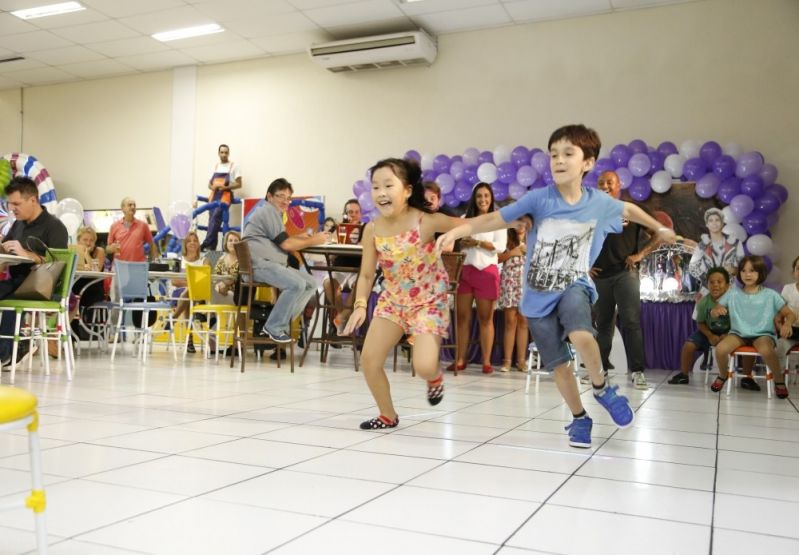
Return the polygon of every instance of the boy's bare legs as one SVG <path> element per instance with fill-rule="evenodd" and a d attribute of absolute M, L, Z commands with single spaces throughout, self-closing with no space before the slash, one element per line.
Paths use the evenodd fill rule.
<path fill-rule="evenodd" d="M 381 415 L 395 421 L 397 415 L 391 397 L 389 384 L 384 367 L 388 355 L 404 334 L 401 327 L 390 321 L 379 317 L 372 320 L 364 342 L 361 360 L 361 366 L 368 386 L 375 400 Z"/>
<path fill-rule="evenodd" d="M 592 333 L 584 330 L 576 330 L 569 333 L 569 338 L 573 346 L 579 355 L 583 363 L 587 369 L 593 385 L 600 386 L 605 383 L 605 378 L 601 368 L 601 357 L 598 344 Z"/>
<path fill-rule="evenodd" d="M 573 360 L 560 365 L 555 368 L 554 375 L 556 385 L 560 393 L 573 415 L 579 415 L 583 413 L 584 409 L 577 384 L 573 374 L 572 367 Z"/>

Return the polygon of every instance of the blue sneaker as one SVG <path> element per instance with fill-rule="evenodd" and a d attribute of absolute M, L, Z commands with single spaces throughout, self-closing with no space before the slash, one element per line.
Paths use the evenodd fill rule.
<path fill-rule="evenodd" d="M 634 418 L 634 414 L 630 406 L 628 398 L 617 394 L 618 385 L 606 387 L 600 394 L 594 393 L 594 396 L 598 403 L 604 407 L 609 413 L 615 424 L 621 428 L 625 428 L 631 425 Z"/>
<path fill-rule="evenodd" d="M 290 343 L 292 340 L 290 336 L 283 332 L 279 333 L 274 333 L 269 330 L 264 325 L 263 331 L 270 339 L 276 343 Z"/>
<path fill-rule="evenodd" d="M 573 420 L 571 424 L 565 427 L 569 434 L 569 445 L 573 447 L 586 448 L 590 448 L 591 444 L 592 419 L 586 415 L 585 417 Z"/>

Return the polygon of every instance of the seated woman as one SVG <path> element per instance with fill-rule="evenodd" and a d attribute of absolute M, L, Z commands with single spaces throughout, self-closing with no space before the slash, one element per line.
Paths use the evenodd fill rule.
<path fill-rule="evenodd" d="M 220 257 L 215 266 L 213 273 L 217 275 L 221 275 L 230 276 L 230 278 L 219 281 L 214 285 L 214 302 L 220 304 L 234 304 L 233 293 L 233 289 L 239 269 L 239 264 L 235 250 L 235 244 L 241 240 L 240 233 L 236 231 L 229 231 L 224 235 L 223 242 L 223 246 L 224 254 Z"/>
<path fill-rule="evenodd" d="M 182 266 L 184 269 L 189 265 L 204 265 L 206 262 L 201 256 L 199 237 L 195 231 L 190 231 L 183 240 L 182 245 Z M 177 321 L 178 319 L 187 317 L 190 305 L 188 298 L 187 281 L 183 279 L 176 279 L 171 281 L 174 288 L 172 292 L 172 298 L 178 298 L 173 315 L 173 320 Z M 190 336 L 187 348 L 188 353 L 194 353 L 195 349 L 192 338 Z"/>
<path fill-rule="evenodd" d="M 105 252 L 103 248 L 96 245 L 97 233 L 91 226 L 81 226 L 77 234 L 77 244 L 71 246 L 77 252 L 76 270 L 91 271 L 103 271 L 105 263 Z M 95 278 L 80 278 L 73 283 L 72 291 L 78 298 L 78 308 L 80 316 L 83 317 L 86 308 L 103 300 L 105 296 L 103 281 Z M 75 321 L 72 329 L 79 334 L 79 327 Z M 73 319 L 78 314 L 72 314 Z"/>

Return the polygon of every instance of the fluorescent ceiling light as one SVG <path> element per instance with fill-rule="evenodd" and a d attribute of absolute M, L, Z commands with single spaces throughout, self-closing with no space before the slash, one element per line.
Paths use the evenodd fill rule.
<path fill-rule="evenodd" d="M 155 39 L 164 42 L 212 34 L 222 32 L 226 29 L 215 23 L 178 29 L 156 33 L 151 36 Z"/>
<path fill-rule="evenodd" d="M 74 1 L 60 3 L 47 5 L 31 8 L 13 11 L 10 13 L 13 15 L 24 20 L 37 18 L 64 14 L 79 11 L 87 9 L 79 3 Z"/>

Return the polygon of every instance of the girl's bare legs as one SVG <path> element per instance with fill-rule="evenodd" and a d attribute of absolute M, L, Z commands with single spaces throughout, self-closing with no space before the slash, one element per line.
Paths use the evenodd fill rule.
<path fill-rule="evenodd" d="M 511 369 L 512 364 L 513 350 L 517 335 L 517 328 L 518 312 L 515 307 L 509 307 L 504 309 L 504 313 L 503 368 Z"/>
<path fill-rule="evenodd" d="M 390 386 L 385 371 L 384 366 L 388 355 L 404 334 L 402 328 L 396 324 L 383 318 L 377 317 L 372 320 L 365 339 L 361 359 L 361 364 L 367 384 L 375 400 L 381 415 L 393 420 L 397 419 L 397 414 L 393 405 L 390 392 Z M 417 371 L 421 376 L 421 372 L 417 367 Z"/>
<path fill-rule="evenodd" d="M 455 362 L 459 367 L 465 364 L 466 353 L 470 338 L 473 294 L 458 294 L 456 297 L 456 306 L 458 322 L 458 340 L 456 348 L 456 358 Z"/>
<path fill-rule="evenodd" d="M 722 338 L 716 346 L 715 354 L 717 363 L 719 368 L 719 377 L 723 380 L 728 377 L 729 365 L 729 355 L 736 349 L 744 344 L 744 342 L 740 337 L 730 334 Z"/>
<path fill-rule="evenodd" d="M 479 333 L 483 368 L 491 366 L 491 351 L 493 347 L 494 337 L 494 331 L 493 318 L 496 301 L 487 299 L 477 299 L 477 314 L 479 325 Z"/>
<path fill-rule="evenodd" d="M 518 310 L 514 308 L 513 310 L 517 312 L 516 335 L 517 368 L 522 369 L 526 369 L 526 360 L 529 341 L 529 332 L 527 320 L 523 315 L 518 314 Z"/>
<path fill-rule="evenodd" d="M 439 360 L 441 340 L 440 336 L 430 334 L 414 335 L 414 342 L 412 363 L 416 374 L 427 381 L 435 379 L 439 375 L 440 369 L 439 364 Z"/>
<path fill-rule="evenodd" d="M 775 382 L 780 383 L 784 383 L 784 377 L 783 372 L 774 342 L 769 336 L 760 336 L 753 341 L 753 345 L 763 359 L 770 371 Z"/>

